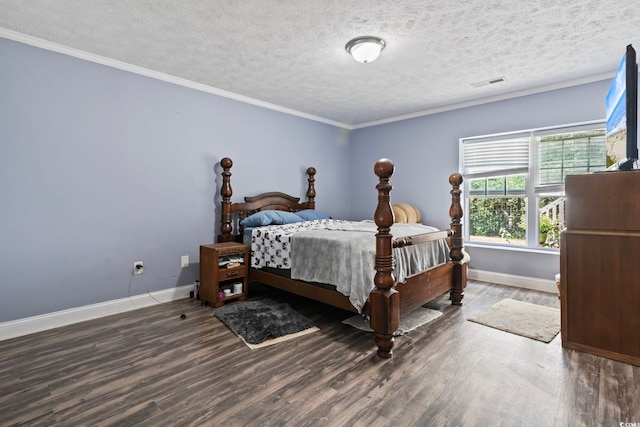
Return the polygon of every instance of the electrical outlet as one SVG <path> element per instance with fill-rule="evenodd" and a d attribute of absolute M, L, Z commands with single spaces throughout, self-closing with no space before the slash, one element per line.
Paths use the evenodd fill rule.
<path fill-rule="evenodd" d="M 143 274 L 143 262 L 141 261 L 136 261 L 138 262 L 134 262 L 133 274 L 135 275 L 139 275 Z"/>
<path fill-rule="evenodd" d="M 185 256 L 181 256 L 181 267 L 184 268 L 188 267 L 189 265 L 189 256 L 187 255 L 183 255 Z"/>

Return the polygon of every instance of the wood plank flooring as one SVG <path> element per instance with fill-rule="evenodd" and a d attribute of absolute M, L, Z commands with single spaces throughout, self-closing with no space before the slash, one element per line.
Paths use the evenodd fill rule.
<path fill-rule="evenodd" d="M 445 314 L 428 325 L 397 339 L 392 360 L 377 359 L 371 335 L 340 323 L 352 314 L 279 292 L 256 288 L 253 294 L 281 298 L 315 321 L 320 331 L 287 342 L 252 351 L 213 316 L 213 309 L 196 301 L 182 300 L 0 342 L 0 425 L 131 426 L 547 426 L 617 426 L 621 423 L 640 423 L 640 368 L 561 347 L 559 335 L 549 345 L 466 321 L 467 316 L 506 298 L 559 307 L 556 295 L 473 281 L 469 282 L 462 307 L 452 307 L 444 297 L 429 305 Z"/>

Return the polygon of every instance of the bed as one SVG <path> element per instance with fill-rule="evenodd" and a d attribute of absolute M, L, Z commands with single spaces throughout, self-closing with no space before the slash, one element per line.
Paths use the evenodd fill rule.
<path fill-rule="evenodd" d="M 249 268 L 249 281 L 257 282 L 349 311 L 362 313 L 369 317 L 378 356 L 382 358 L 392 358 L 394 342 L 394 332 L 398 329 L 400 318 L 448 291 L 452 305 L 462 305 L 463 293 L 466 286 L 467 268 L 464 258 L 461 220 L 462 212 L 460 200 L 462 176 L 456 172 L 449 177 L 451 200 L 449 212 L 452 227 L 448 230 L 423 232 L 395 237 L 391 234 L 392 228 L 397 229 L 390 201 L 391 186 L 390 179 L 394 171 L 394 165 L 390 159 L 381 159 L 374 164 L 374 171 L 379 180 L 377 185 L 378 201 L 374 216 L 375 233 L 371 238 L 373 265 L 372 278 L 373 284 L 365 304 L 361 307 L 354 305 L 349 296 L 338 291 L 335 285 L 310 281 L 296 280 L 291 274 L 291 270 L 274 268 Z M 223 158 L 220 163 L 222 171 L 220 232 L 218 242 L 245 241 L 245 220 L 267 213 L 282 212 L 283 217 L 289 213 L 316 212 L 315 168 L 310 167 L 306 170 L 307 176 L 306 200 L 280 192 L 270 192 L 244 198 L 244 202 L 232 202 L 231 169 L 233 162 L 228 158 Z M 444 261 L 423 271 L 406 273 L 402 280 L 395 280 L 394 267 L 398 252 L 410 247 L 421 248 L 425 245 L 440 246 L 446 238 L 448 255 Z"/>

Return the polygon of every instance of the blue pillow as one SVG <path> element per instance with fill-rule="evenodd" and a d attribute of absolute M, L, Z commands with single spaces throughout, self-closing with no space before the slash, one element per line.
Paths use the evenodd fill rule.
<path fill-rule="evenodd" d="M 284 211 L 272 210 L 264 210 L 256 213 L 242 220 L 241 224 L 245 227 L 250 227 L 263 226 L 275 224 L 276 225 L 281 225 L 300 222 L 305 220 L 293 213 Z"/>
<path fill-rule="evenodd" d="M 308 209 L 300 211 L 294 213 L 301 218 L 306 221 L 318 220 L 327 219 L 331 219 L 331 216 L 324 212 L 317 210 Z"/>

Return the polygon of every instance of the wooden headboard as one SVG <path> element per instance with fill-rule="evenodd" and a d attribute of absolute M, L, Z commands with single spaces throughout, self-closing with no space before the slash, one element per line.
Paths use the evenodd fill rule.
<path fill-rule="evenodd" d="M 257 212 L 264 210 L 275 210 L 295 212 L 307 209 L 315 209 L 315 199 L 316 193 L 314 185 L 316 168 L 310 167 L 306 170 L 308 185 L 306 193 L 306 201 L 300 203 L 300 197 L 296 197 L 280 192 L 269 192 L 250 197 L 245 197 L 243 203 L 232 203 L 231 198 L 233 193 L 230 182 L 232 162 L 230 158 L 225 157 L 220 162 L 223 169 L 222 175 L 223 181 L 221 190 L 222 204 L 220 234 L 218 238 L 218 242 L 235 241 L 242 241 L 243 226 L 239 223 L 245 218 Z"/>

